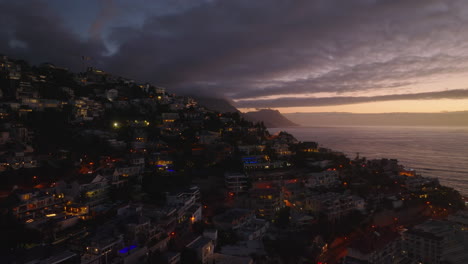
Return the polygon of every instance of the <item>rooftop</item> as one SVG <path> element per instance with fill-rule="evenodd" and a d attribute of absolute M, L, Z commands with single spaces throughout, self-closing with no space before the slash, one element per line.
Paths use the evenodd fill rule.
<path fill-rule="evenodd" d="M 253 215 L 253 211 L 248 209 L 234 208 L 233 208 L 219 215 L 216 215 L 213 220 L 216 222 L 229 223 L 241 218 L 247 217 L 251 215 Z"/>
<path fill-rule="evenodd" d="M 198 237 L 187 245 L 187 248 L 194 249 L 198 249 L 202 248 L 206 245 L 212 242 L 212 240 L 211 239 L 200 236 Z"/>
<path fill-rule="evenodd" d="M 208 258 L 207 263 L 226 264 L 246 264 L 253 263 L 252 259 L 249 257 L 244 257 L 234 256 L 217 253 L 214 254 Z"/>
<path fill-rule="evenodd" d="M 440 241 L 443 240 L 443 237 L 438 236 L 431 233 L 416 229 L 412 229 L 405 232 L 406 234 L 413 235 L 425 238 L 427 239 Z"/>
<path fill-rule="evenodd" d="M 365 234 L 365 235 L 361 236 L 358 240 L 351 244 L 350 248 L 354 249 L 364 254 L 369 254 L 375 252 L 384 248 L 385 246 L 399 238 L 400 236 L 398 233 L 394 232 L 389 229 L 380 229 L 380 230 Z"/>

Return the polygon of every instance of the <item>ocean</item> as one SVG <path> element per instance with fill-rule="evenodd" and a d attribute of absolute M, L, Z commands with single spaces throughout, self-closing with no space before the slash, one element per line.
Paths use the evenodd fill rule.
<path fill-rule="evenodd" d="M 334 126 L 320 127 L 311 127 L 269 128 L 270 133 L 275 133 L 279 131 L 285 131 L 293 135 L 300 141 L 316 141 L 321 146 L 345 153 L 349 158 L 354 158 L 357 154 L 368 159 L 381 158 L 391 158 L 398 159 L 400 164 L 413 169 L 423 176 L 439 178 L 441 184 L 454 188 L 464 195 L 468 197 L 468 127 L 442 127 L 376 126 Z"/>

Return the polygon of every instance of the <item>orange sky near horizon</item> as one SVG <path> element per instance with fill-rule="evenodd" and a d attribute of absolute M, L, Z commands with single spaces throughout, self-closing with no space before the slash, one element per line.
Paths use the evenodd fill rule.
<path fill-rule="evenodd" d="M 423 113 L 453 112 L 458 111 L 468 111 L 468 99 L 437 99 L 433 100 L 412 100 L 390 101 L 374 102 L 344 105 L 343 105 L 308 107 L 287 107 L 271 108 L 279 111 L 284 114 L 288 113 L 305 112 L 339 112 L 362 113 L 391 113 L 400 112 Z M 257 109 L 251 108 L 238 108 L 242 112 L 254 111 Z"/>

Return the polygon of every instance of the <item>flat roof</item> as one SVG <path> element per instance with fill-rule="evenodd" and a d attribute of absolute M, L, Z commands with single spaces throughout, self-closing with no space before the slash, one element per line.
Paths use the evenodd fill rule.
<path fill-rule="evenodd" d="M 243 257 L 227 255 L 218 253 L 214 253 L 213 255 L 208 258 L 207 262 L 209 263 L 214 262 L 212 263 L 223 264 L 246 264 L 253 263 L 252 258 L 248 257 Z"/>
<path fill-rule="evenodd" d="M 195 240 L 191 242 L 186 246 L 187 248 L 196 249 L 201 248 L 208 244 L 209 243 L 213 242 L 212 241 L 211 239 L 200 236 L 199 237 L 195 239 Z"/>
<path fill-rule="evenodd" d="M 46 259 L 40 263 L 49 264 L 55 264 L 60 263 L 64 261 L 72 258 L 77 256 L 77 254 L 70 251 L 65 251 L 58 254 Z"/>

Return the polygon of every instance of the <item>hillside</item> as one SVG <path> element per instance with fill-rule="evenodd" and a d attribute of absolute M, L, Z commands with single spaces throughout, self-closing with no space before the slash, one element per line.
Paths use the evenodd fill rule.
<path fill-rule="evenodd" d="M 220 112 L 239 112 L 237 108 L 232 105 L 227 99 L 210 97 L 196 97 L 195 95 L 194 99 L 195 98 L 199 105 L 206 107 L 208 109 Z"/>
<path fill-rule="evenodd" d="M 243 117 L 248 120 L 254 122 L 263 122 L 266 127 L 283 127 L 298 126 L 286 118 L 280 112 L 276 110 L 263 109 L 255 112 L 250 112 L 243 114 Z M 221 98 L 199 97 L 195 97 L 199 105 L 206 107 L 208 109 L 220 112 L 239 112 L 239 110 L 235 107 L 226 99 Z"/>
<path fill-rule="evenodd" d="M 264 122 L 265 126 L 270 128 L 277 127 L 285 127 L 298 126 L 298 125 L 294 123 L 281 114 L 278 110 L 263 109 L 258 111 L 245 113 L 244 116 L 247 120 L 255 122 Z"/>

